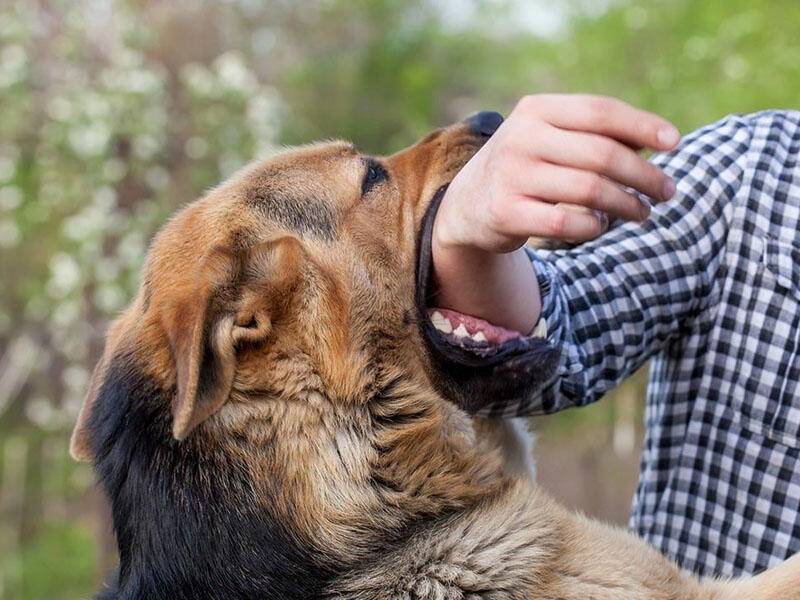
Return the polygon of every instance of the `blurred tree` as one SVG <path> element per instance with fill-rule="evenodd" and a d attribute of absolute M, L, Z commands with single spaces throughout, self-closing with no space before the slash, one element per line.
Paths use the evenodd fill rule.
<path fill-rule="evenodd" d="M 65 519 L 70 511 L 53 509 L 52 496 L 81 509 L 90 490 L 86 469 L 47 453 L 55 440 L 63 458 L 69 429 L 85 392 L 89 369 L 99 354 L 105 324 L 131 297 L 151 233 L 171 211 L 246 162 L 254 153 L 267 151 L 275 141 L 277 106 L 274 90 L 256 78 L 241 51 L 219 51 L 225 40 L 210 44 L 212 53 L 173 53 L 169 43 L 192 49 L 193 38 L 178 39 L 175 30 L 193 34 L 193 28 L 176 28 L 175 14 L 153 9 L 153 23 L 138 19 L 136 2 L 53 1 L 0 3 L 0 232 L 2 299 L 0 303 L 0 503 L 0 556 L 18 559 L 0 562 L 0 581 L 7 589 L 5 597 L 50 597 L 41 589 L 66 594 L 54 572 L 36 571 L 56 557 L 40 557 L 30 548 L 51 549 L 60 543 L 79 544 L 86 537 L 52 520 Z M 89 566 L 89 572 L 67 574 L 91 586 L 97 574 L 94 561 L 75 560 L 75 568 Z M 100 538 L 99 568 L 105 570 L 113 559 L 109 538 Z M 83 485 L 72 486 L 73 477 L 82 478 Z"/>
<path fill-rule="evenodd" d="M 800 37 L 796 34 L 800 19 L 800 4 L 791 0 L 735 0 L 696 2 L 688 0 L 653 0 L 646 2 L 617 2 L 601 16 L 576 18 L 565 39 L 552 44 L 549 59 L 559 89 L 615 95 L 673 119 L 686 132 L 731 113 L 751 112 L 771 108 L 797 108 L 800 95 Z"/>

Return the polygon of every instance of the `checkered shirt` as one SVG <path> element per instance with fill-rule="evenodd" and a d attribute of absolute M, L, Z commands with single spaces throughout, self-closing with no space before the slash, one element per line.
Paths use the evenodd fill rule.
<path fill-rule="evenodd" d="M 489 407 L 488 412 L 521 415 L 549 413 L 594 402 L 650 359 L 651 367 L 646 410 L 646 434 L 630 527 L 685 568 L 706 575 L 735 575 L 763 570 L 800 551 L 800 168 L 800 112 L 772 111 L 745 116 L 731 116 L 687 136 L 677 150 L 652 159 L 678 182 L 674 200 L 655 207 L 646 224 L 622 224 L 597 240 L 569 250 L 531 252 L 543 295 L 543 313 L 550 342 L 561 349 L 560 365 L 552 383 L 511 405 Z"/>

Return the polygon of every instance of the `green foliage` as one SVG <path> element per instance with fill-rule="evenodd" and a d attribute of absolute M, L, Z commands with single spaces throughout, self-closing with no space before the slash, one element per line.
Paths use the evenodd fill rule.
<path fill-rule="evenodd" d="M 620 3 L 598 18 L 578 18 L 566 39 L 553 45 L 553 68 L 558 74 L 558 88 L 615 95 L 673 119 L 685 132 L 732 113 L 750 112 L 770 108 L 797 108 L 800 95 L 800 37 L 797 32 L 800 21 L 800 4 L 791 0 L 719 0 L 700 2 L 685 0 L 653 0 Z"/>
<path fill-rule="evenodd" d="M 306 59 L 291 66 L 280 79 L 279 86 L 291 115 L 282 128 L 282 138 L 289 143 L 332 137 L 351 139 L 370 152 L 391 152 L 421 136 L 434 127 L 464 116 L 453 111 L 452 100 L 460 98 L 477 99 L 487 87 L 483 78 L 503 52 L 491 36 L 479 32 L 474 23 L 464 30 L 454 31 L 447 28 L 434 4 L 418 0 L 402 3 L 391 0 L 375 0 L 368 2 L 330 2 L 315 17 L 304 40 Z"/>
<path fill-rule="evenodd" d="M 94 591 L 93 584 L 96 574 L 96 554 L 92 532 L 82 523 L 54 522 L 44 526 L 34 540 L 24 546 L 21 551 L 10 558 L 5 565 L 7 586 L 4 597 L 30 600 L 64 600 L 89 597 Z"/>

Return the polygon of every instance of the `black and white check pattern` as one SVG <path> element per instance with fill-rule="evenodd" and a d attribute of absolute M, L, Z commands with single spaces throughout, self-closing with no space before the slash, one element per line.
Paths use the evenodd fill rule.
<path fill-rule="evenodd" d="M 551 384 L 512 405 L 488 407 L 487 413 L 513 415 L 548 413 L 595 401 L 648 360 L 652 359 L 646 414 L 646 439 L 630 525 L 635 531 L 686 568 L 702 574 L 732 575 L 762 570 L 800 550 L 800 165 L 800 112 L 772 111 L 746 116 L 731 116 L 686 137 L 677 151 L 655 157 L 653 161 L 676 179 L 678 192 L 671 202 L 655 207 L 646 225 L 622 224 L 598 240 L 571 250 L 530 253 L 543 291 L 543 316 L 549 329 L 549 341 L 563 349 L 559 370 Z"/>

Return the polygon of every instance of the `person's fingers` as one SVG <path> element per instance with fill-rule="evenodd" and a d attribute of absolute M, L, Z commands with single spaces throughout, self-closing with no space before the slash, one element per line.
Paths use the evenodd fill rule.
<path fill-rule="evenodd" d="M 600 232 L 601 234 L 608 230 L 609 220 L 604 212 L 578 205 L 572 204 L 561 203 L 556 205 L 558 207 L 566 211 L 570 211 L 574 213 L 585 215 L 590 218 L 597 218 L 600 222 Z M 584 239 L 570 239 L 564 240 L 570 243 L 578 243 L 593 238 L 588 238 Z"/>
<path fill-rule="evenodd" d="M 669 150 L 675 147 L 680 140 L 680 134 L 676 127 L 665 119 L 650 112 L 635 108 L 620 100 L 605 96 L 545 94 L 524 97 L 519 103 L 517 110 L 533 115 L 557 127 L 577 131 L 591 132 L 614 138 L 632 147 L 646 147 L 658 150 Z"/>
<path fill-rule="evenodd" d="M 583 170 L 546 163 L 538 163 L 535 167 L 518 170 L 514 187 L 527 195 L 546 202 L 571 204 L 598 210 L 620 219 L 640 221 L 646 219 L 650 211 L 638 198 L 622 190 L 618 185 L 601 175 Z"/>
<path fill-rule="evenodd" d="M 535 152 L 537 156 L 551 163 L 582 169 L 601 174 L 621 184 L 635 189 L 656 200 L 669 200 L 675 192 L 675 183 L 658 168 L 626 146 L 612 139 L 594 133 L 582 133 L 549 127 L 541 130 L 536 142 Z"/>
<path fill-rule="evenodd" d="M 603 233 L 608 221 L 594 211 L 582 210 L 578 207 L 566 208 L 562 205 L 555 205 L 535 199 L 524 199 L 520 198 L 506 204 L 504 210 L 494 220 L 494 226 L 506 236 L 522 238 L 537 237 L 575 242 L 593 239 Z"/>

